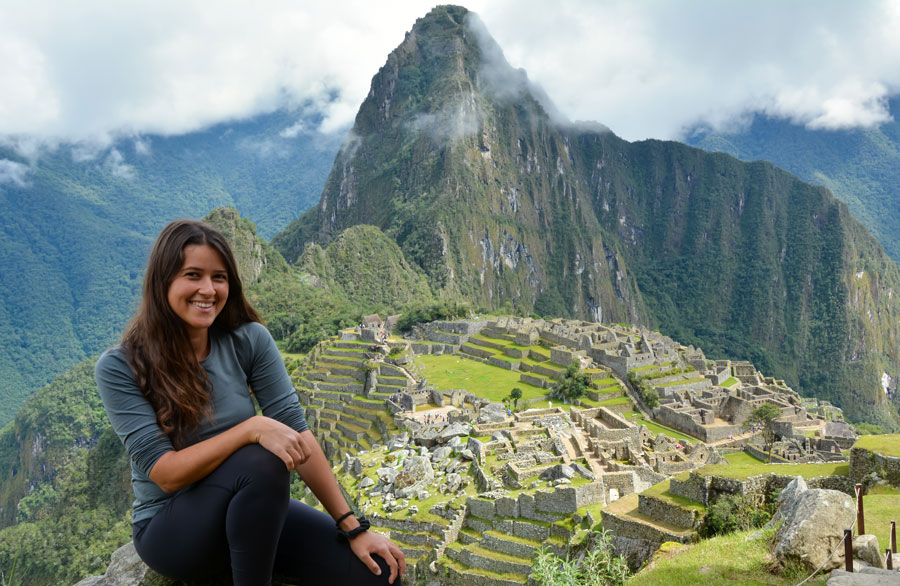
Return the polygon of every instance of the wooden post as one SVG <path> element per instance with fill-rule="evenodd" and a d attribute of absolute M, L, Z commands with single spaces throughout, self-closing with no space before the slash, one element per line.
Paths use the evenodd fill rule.
<path fill-rule="evenodd" d="M 862 488 L 862 484 L 856 484 L 857 514 L 857 524 L 858 530 L 857 534 L 861 535 L 865 534 Z"/>
<path fill-rule="evenodd" d="M 890 545 L 892 553 L 897 554 L 897 549 L 896 528 L 895 521 L 891 521 Z"/>
<path fill-rule="evenodd" d="M 845 568 L 847 572 L 853 572 L 853 546 L 852 542 L 853 538 L 851 529 L 844 529 Z"/>
<path fill-rule="evenodd" d="M 886 569 L 889 570 L 893 570 L 892 555 L 891 549 L 887 547 L 886 552 Z"/>

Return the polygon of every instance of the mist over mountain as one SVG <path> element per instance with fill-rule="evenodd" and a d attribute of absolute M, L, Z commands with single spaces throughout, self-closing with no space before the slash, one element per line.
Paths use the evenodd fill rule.
<path fill-rule="evenodd" d="M 30 160 L 10 147 L 0 147 L 0 206 L 5 211 L 0 218 L 0 332 L 0 427 L 10 421 L 26 396 L 63 371 L 114 342 L 136 305 L 147 254 L 156 234 L 166 222 L 182 217 L 201 217 L 217 206 L 233 206 L 256 223 L 261 235 L 269 237 L 316 202 L 340 139 L 307 130 L 316 127 L 317 119 L 282 111 L 246 121 L 220 124 L 200 132 L 175 137 L 145 136 L 102 147 L 63 144 Z"/>
<path fill-rule="evenodd" d="M 601 126 L 571 125 L 558 118 L 523 72 L 512 69 L 478 20 L 462 7 L 439 7 L 418 21 L 376 76 L 326 183 L 321 202 L 272 240 L 289 262 L 297 260 L 308 243 L 327 244 L 351 225 L 373 224 L 395 239 L 406 257 L 422 267 L 438 296 L 470 300 L 488 307 L 510 306 L 519 311 L 646 324 L 686 343 L 698 343 L 711 354 L 747 358 L 804 392 L 837 402 L 850 416 L 895 425 L 896 405 L 887 409 L 900 364 L 896 342 L 899 308 L 893 294 L 900 283 L 897 267 L 871 236 L 827 190 L 806 183 L 768 163 L 743 163 L 727 155 L 707 153 L 678 143 L 650 140 L 629 144 Z"/>
<path fill-rule="evenodd" d="M 756 116 L 749 125 L 736 132 L 708 132 L 698 128 L 687 132 L 686 142 L 709 151 L 724 152 L 743 160 L 768 160 L 810 182 L 828 187 L 872 233 L 896 262 L 900 262 L 900 173 L 900 122 L 896 119 L 900 112 L 900 96 L 886 102 L 892 119 L 870 128 L 842 130 L 809 129 L 784 119 Z"/>

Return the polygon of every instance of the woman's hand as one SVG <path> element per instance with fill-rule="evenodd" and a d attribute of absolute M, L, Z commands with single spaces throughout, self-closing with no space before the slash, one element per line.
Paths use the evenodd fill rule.
<path fill-rule="evenodd" d="M 284 462 L 288 470 L 293 470 L 308 460 L 312 449 L 306 444 L 307 438 L 281 422 L 264 416 L 254 416 L 253 421 L 253 440 L 278 457 Z"/>
<path fill-rule="evenodd" d="M 372 558 L 372 554 L 377 554 L 387 563 L 390 569 L 389 583 L 393 584 L 395 579 L 404 575 L 406 567 L 405 556 L 398 546 L 382 535 L 371 531 L 365 531 L 350 540 L 350 546 L 355 555 L 376 575 L 381 575 L 381 569 L 377 562 Z"/>

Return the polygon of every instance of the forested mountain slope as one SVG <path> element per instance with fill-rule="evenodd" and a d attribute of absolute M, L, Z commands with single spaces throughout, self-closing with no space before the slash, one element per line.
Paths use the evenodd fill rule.
<path fill-rule="evenodd" d="M 686 142 L 706 150 L 725 152 L 743 160 L 768 160 L 810 182 L 826 186 L 840 199 L 847 204 L 854 217 L 858 218 L 882 244 L 886 251 L 896 262 L 900 262 L 900 120 L 900 97 L 895 97 L 887 102 L 893 118 L 876 127 L 865 129 L 839 130 L 809 129 L 786 120 L 773 119 L 760 115 L 755 117 L 750 125 L 738 132 L 719 132 L 689 131 Z"/>
<path fill-rule="evenodd" d="M 93 153 L 85 153 L 83 145 L 62 145 L 52 152 L 43 152 L 21 183 L 0 184 L 0 336 L 0 427 L 9 422 L 30 393 L 82 359 L 103 349 L 115 339 L 135 306 L 147 253 L 159 229 L 172 218 L 204 216 L 214 207 L 231 204 L 259 225 L 261 235 L 269 237 L 316 201 L 340 140 L 302 132 L 294 136 L 281 136 L 297 122 L 297 114 L 278 112 L 245 122 L 221 124 L 203 131 L 176 137 L 151 136 L 120 142 Z M 33 165 L 11 150 L 0 148 L 0 158 L 26 165 Z"/>
<path fill-rule="evenodd" d="M 272 243 L 293 263 L 310 242 L 328 243 L 349 226 L 372 223 L 394 238 L 408 259 L 423 267 L 436 294 L 494 308 L 509 302 L 519 311 L 648 324 L 687 343 L 698 342 L 712 354 L 748 358 L 805 393 L 835 401 L 851 416 L 895 426 L 897 399 L 887 408 L 900 365 L 896 340 L 900 307 L 893 294 L 900 284 L 898 269 L 869 234 L 827 190 L 806 183 L 768 163 L 747 163 L 672 142 L 650 141 L 627 143 L 600 125 L 573 125 L 560 120 L 541 92 L 532 87 L 523 72 L 512 69 L 478 20 L 461 7 L 439 7 L 418 21 L 376 76 L 326 183 L 321 202 L 275 238 Z"/>

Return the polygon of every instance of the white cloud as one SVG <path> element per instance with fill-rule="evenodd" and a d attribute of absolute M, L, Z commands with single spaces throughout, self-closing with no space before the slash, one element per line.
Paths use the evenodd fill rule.
<path fill-rule="evenodd" d="M 7 159 L 0 159 L 0 186 L 7 184 L 11 184 L 20 187 L 27 187 L 26 176 L 30 168 L 25 164 Z"/>
<path fill-rule="evenodd" d="M 324 116 L 318 131 L 342 131 L 350 125 L 376 71 L 417 19 L 430 11 L 433 2 L 346 0 L 324 3 L 271 0 L 264 3 L 229 0 L 212 5 L 202 0 L 137 0 L 133 2 L 38 0 L 0 3 L 0 135 L 52 142 L 62 140 L 109 145 L 110 137 L 178 134 L 286 106 L 303 107 L 309 104 Z M 748 112 L 761 111 L 818 129 L 877 124 L 886 118 L 885 98 L 900 89 L 900 1 L 823 2 L 816 0 L 729 2 L 650 0 L 476 0 L 466 5 L 478 13 L 514 67 L 523 67 L 570 120 L 597 120 L 628 139 L 677 137 L 688 124 L 703 123 L 717 127 L 745 120 Z"/>
<path fill-rule="evenodd" d="M 117 148 L 112 148 L 108 154 L 104 162 L 104 166 L 108 172 L 115 176 L 130 180 L 135 178 L 135 171 L 132 166 L 126 163 L 123 156 Z"/>

